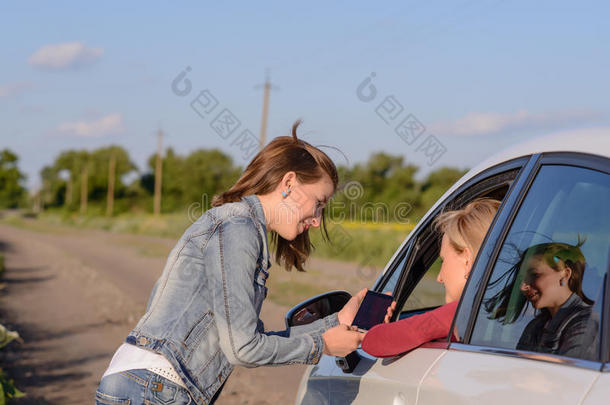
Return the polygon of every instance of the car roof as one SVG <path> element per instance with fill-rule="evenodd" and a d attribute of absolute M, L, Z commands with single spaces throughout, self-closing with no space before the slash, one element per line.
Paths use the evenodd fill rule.
<path fill-rule="evenodd" d="M 565 131 L 549 134 L 531 139 L 510 147 L 493 155 L 470 170 L 459 180 L 436 202 L 432 208 L 434 208 L 451 193 L 476 175 L 489 168 L 497 165 L 517 158 L 531 155 L 536 153 L 555 152 L 573 152 L 589 154 L 610 158 L 610 128 L 593 128 L 591 129 Z"/>
<path fill-rule="evenodd" d="M 590 128 L 592 129 L 564 131 L 537 137 L 512 146 L 493 155 L 470 170 L 443 194 L 427 212 L 405 239 L 384 268 L 381 274 L 385 273 L 397 254 L 401 251 L 404 245 L 419 228 L 429 215 L 452 193 L 473 177 L 489 168 L 508 161 L 537 153 L 554 152 L 573 152 L 589 154 L 610 158 L 610 128 Z"/>

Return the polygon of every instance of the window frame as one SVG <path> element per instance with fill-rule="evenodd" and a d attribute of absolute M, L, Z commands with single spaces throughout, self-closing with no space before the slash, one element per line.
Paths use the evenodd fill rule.
<path fill-rule="evenodd" d="M 481 195 L 503 186 L 507 181 L 499 176 L 516 170 L 517 174 L 512 178 L 512 182 L 504 198 L 510 194 L 515 183 L 529 160 L 528 155 L 507 161 L 491 167 L 474 176 L 449 195 L 435 209 L 431 214 L 426 216 L 423 223 L 419 226 L 417 232 L 409 235 L 400 249 L 400 253 L 395 255 L 391 264 L 388 269 L 377 281 L 372 290 L 380 292 L 396 270 L 401 272 L 393 292 L 397 302 L 397 309 L 402 307 L 421 279 L 422 274 L 411 277 L 411 271 L 415 259 L 421 251 L 422 243 L 429 245 L 432 234 L 424 235 L 429 230 L 433 220 L 448 206 L 463 206 L 465 201 L 470 201 L 477 195 Z M 400 269 L 399 267 L 406 256 L 407 260 Z M 392 322 L 401 314 L 395 313 Z M 421 236 L 426 236 L 425 240 L 421 240 Z M 417 281 L 409 284 L 416 277 Z"/>
<path fill-rule="evenodd" d="M 542 166 L 569 166 L 594 170 L 610 175 L 610 160 L 601 156 L 572 152 L 551 152 L 532 155 L 506 196 L 498 214 L 484 240 L 478 256 L 473 265 L 473 269 L 462 294 L 451 330 L 464 330 L 463 342 L 449 342 L 449 350 L 465 351 L 508 356 L 562 364 L 599 371 L 610 372 L 610 299 L 607 295 L 610 290 L 610 262 L 604 279 L 604 288 L 600 332 L 600 357 L 596 360 L 586 360 L 552 354 L 476 345 L 470 344 L 475 323 L 485 291 L 492 273 L 500 251 L 519 211 L 521 206 Z M 486 255 L 487 259 L 480 259 Z"/>

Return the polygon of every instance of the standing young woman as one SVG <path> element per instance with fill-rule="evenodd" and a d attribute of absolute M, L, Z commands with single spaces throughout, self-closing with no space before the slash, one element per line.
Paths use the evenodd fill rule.
<path fill-rule="evenodd" d="M 327 239 L 323 213 L 325 205 L 337 189 L 338 177 L 335 165 L 324 152 L 297 138 L 298 120 L 292 127 L 292 136 L 275 138 L 257 154 L 236 183 L 227 191 L 214 197 L 211 208 L 188 228 L 170 254 L 162 274 L 154 287 L 145 313 L 115 354 L 100 383 L 96 396 L 97 404 L 115 404 L 119 403 L 208 404 L 215 402 L 224 383 L 235 365 L 254 367 L 263 365 L 316 364 L 322 353 L 343 356 L 356 349 L 363 335 L 349 328 L 366 290 L 353 297 L 340 312 L 310 324 L 279 332 L 265 332 L 259 315 L 267 290 L 265 284 L 271 264 L 267 240 L 267 231 L 271 232 L 275 248 L 275 260 L 289 270 L 294 267 L 301 271 L 311 249 L 307 228 L 321 226 Z"/>

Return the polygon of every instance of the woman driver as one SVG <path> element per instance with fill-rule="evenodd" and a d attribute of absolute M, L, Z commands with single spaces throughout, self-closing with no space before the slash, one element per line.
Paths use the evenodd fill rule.
<path fill-rule="evenodd" d="M 462 209 L 443 213 L 435 220 L 436 227 L 443 234 L 440 254 L 442 265 L 437 280 L 444 285 L 446 304 L 434 310 L 407 318 L 393 323 L 376 325 L 365 336 L 362 343 L 362 349 L 373 356 L 380 357 L 392 357 L 411 350 L 424 343 L 430 341 L 448 336 L 451 323 L 461 294 L 480 246 L 500 204 L 497 200 L 484 198 L 472 201 Z"/>

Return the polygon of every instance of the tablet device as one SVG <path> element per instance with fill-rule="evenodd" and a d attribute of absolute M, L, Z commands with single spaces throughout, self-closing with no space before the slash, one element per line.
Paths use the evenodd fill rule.
<path fill-rule="evenodd" d="M 356 328 L 361 331 L 365 332 L 376 325 L 383 322 L 388 308 L 391 304 L 393 300 L 393 296 L 371 291 L 367 291 L 367 292 L 351 325 L 358 327 Z"/>

